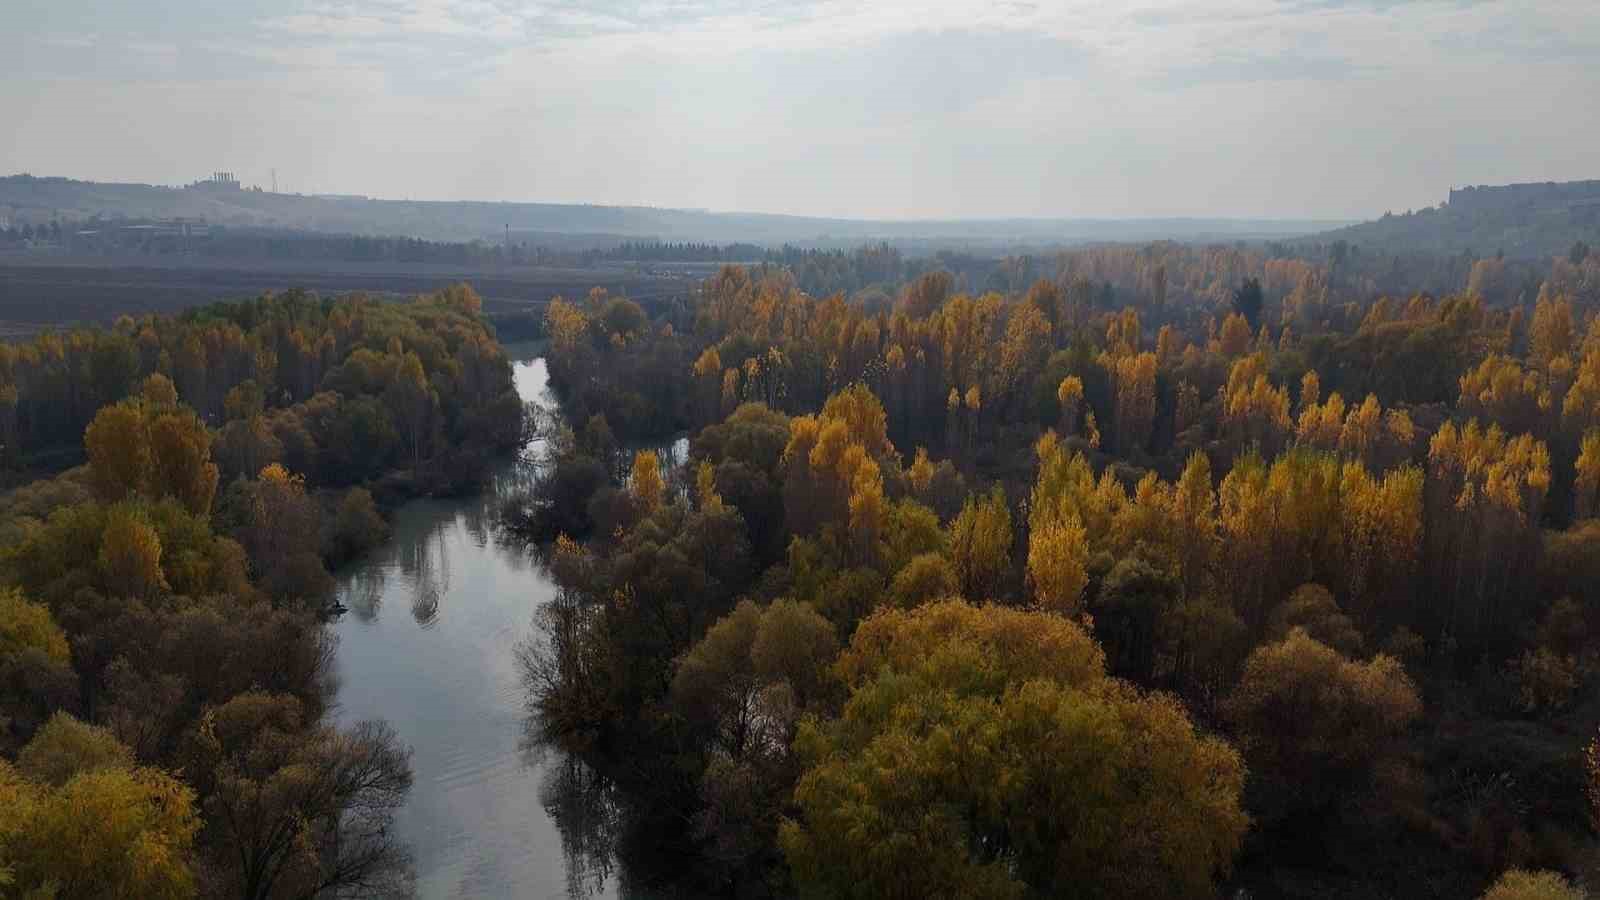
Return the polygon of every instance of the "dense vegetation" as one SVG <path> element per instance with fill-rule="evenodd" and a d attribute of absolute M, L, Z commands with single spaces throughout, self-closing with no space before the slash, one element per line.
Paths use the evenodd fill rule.
<path fill-rule="evenodd" d="M 1570 251 L 1573 246 L 1600 246 L 1600 181 L 1468 187 L 1452 191 L 1448 202 L 1435 207 L 1400 214 L 1386 213 L 1382 218 L 1332 232 L 1329 237 L 1371 248 L 1383 248 L 1386 252 L 1454 254 L 1476 250 L 1522 258 L 1545 258 Z"/>
<path fill-rule="evenodd" d="M 356 294 L 333 300 L 293 291 L 249 302 L 202 307 L 174 317 L 121 318 L 113 328 L 43 334 L 27 343 L 0 345 L 0 466 L 26 470 L 77 460 L 85 427 L 101 408 L 129 396 L 150 374 L 162 374 L 174 384 L 183 403 L 217 431 L 217 455 L 224 483 L 278 461 L 320 485 L 334 486 L 376 481 L 383 492 L 437 490 L 470 484 L 489 455 L 518 445 L 521 409 L 502 353 L 478 317 L 480 301 L 468 286 L 458 286 L 415 304 L 380 304 Z"/>
<path fill-rule="evenodd" d="M 394 492 L 454 487 L 480 458 L 521 441 L 521 415 L 505 356 L 477 315 L 476 297 L 464 286 L 408 304 L 381 305 L 356 297 L 325 301 L 295 293 L 75 334 L 0 348 L 7 448 L 12 462 L 36 459 L 78 434 L 86 463 L 0 496 L 0 896 L 79 898 L 233 896 L 251 899 L 379 895 L 406 888 L 409 851 L 394 837 L 392 818 L 412 783 L 408 749 L 382 721 L 337 728 L 325 718 L 332 692 L 332 643 L 319 615 L 329 600 L 329 567 L 382 541 L 387 528 L 369 489 Z"/>
<path fill-rule="evenodd" d="M 602 292 L 550 305 L 548 368 L 569 420 L 532 495 L 508 509 L 513 524 L 544 540 L 560 592 L 538 615 L 542 636 L 524 651 L 532 702 L 545 737 L 580 754 L 619 786 L 596 842 L 693 854 L 692 891 L 813 896 L 1207 896 L 1227 887 L 1272 896 L 1566 896 L 1595 866 L 1595 634 L 1600 612 L 1600 285 L 1596 259 L 1547 260 L 1530 291 L 1509 291 L 1488 259 L 1459 267 L 1445 294 L 1383 295 L 1352 247 L 1320 248 L 1321 261 L 1230 247 L 1151 245 L 998 260 L 999 289 L 973 296 L 967 277 L 939 271 L 816 297 L 786 267 L 723 268 L 694 303 L 656 316 Z M 625 443 L 690 430 L 691 461 L 679 469 Z"/>

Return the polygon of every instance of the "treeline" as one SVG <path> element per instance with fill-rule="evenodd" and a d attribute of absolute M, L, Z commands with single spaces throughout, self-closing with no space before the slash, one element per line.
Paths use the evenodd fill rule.
<path fill-rule="evenodd" d="M 0 892 L 30 897 L 210 897 L 275 898 L 393 894 L 409 887 L 409 851 L 394 837 L 393 818 L 411 785 L 409 751 L 382 721 L 335 728 L 326 715 L 334 692 L 333 645 L 321 618 L 333 586 L 328 568 L 383 541 L 388 528 L 367 488 L 330 489 L 362 481 L 396 490 L 420 488 L 434 469 L 454 468 L 520 440 L 522 411 L 510 386 L 509 364 L 477 315 L 476 297 L 464 285 L 409 304 L 375 304 L 357 296 L 328 302 L 296 292 L 74 335 L 3 348 L 11 435 L 50 447 L 88 405 L 104 401 L 79 432 L 86 464 L 0 496 Z"/>
<path fill-rule="evenodd" d="M 626 242 L 617 247 L 595 254 L 605 259 L 629 261 L 672 262 L 748 262 L 763 259 L 768 251 L 759 245 L 745 243 L 719 244 L 711 243 L 650 241 L 646 242 Z"/>
<path fill-rule="evenodd" d="M 216 454 L 225 479 L 253 475 L 275 461 L 325 487 L 371 482 L 384 495 L 455 490 L 473 483 L 493 454 L 519 445 L 521 413 L 505 357 L 479 316 L 480 300 L 463 284 L 411 304 L 382 304 L 358 294 L 335 299 L 291 291 L 244 303 L 214 305 L 173 317 L 122 318 L 112 329 L 46 333 L 26 343 L 0 346 L 0 465 L 25 470 L 75 461 L 85 427 L 100 408 L 128 396 L 150 374 L 162 374 L 176 385 L 180 400 L 218 432 Z"/>
<path fill-rule="evenodd" d="M 1522 868 L 1583 872 L 1594 849 L 1582 748 L 1593 739 L 1600 570 L 1600 330 L 1593 302 L 1570 295 L 1553 271 L 1527 305 L 1491 305 L 1475 292 L 1360 303 L 1325 292 L 1326 272 L 1221 247 L 1084 250 L 1066 272 L 1005 293 L 964 294 L 949 273 L 927 273 L 897 290 L 890 308 L 803 292 L 788 271 L 724 268 L 692 306 L 647 324 L 610 297 L 550 306 L 550 372 L 572 417 L 533 496 L 513 509 L 515 523 L 547 539 L 560 593 L 539 613 L 543 636 L 526 654 L 533 702 L 550 739 L 577 750 L 634 796 L 631 845 L 652 840 L 697 856 L 696 890 L 835 896 L 1209 895 L 1223 885 L 1269 895 L 1479 893 L 1506 871 L 1505 885 L 1566 883 Z M 612 416 L 647 397 L 662 430 L 692 422 L 691 465 L 666 472 L 653 453 L 623 453 Z"/>

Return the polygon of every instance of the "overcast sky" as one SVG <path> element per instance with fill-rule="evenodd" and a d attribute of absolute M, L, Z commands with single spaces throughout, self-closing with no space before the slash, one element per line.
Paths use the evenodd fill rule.
<path fill-rule="evenodd" d="M 633 204 L 876 218 L 1229 216 L 1362 217 L 1438 203 L 1452 185 L 1600 177 L 1600 1 L 1471 2 L 1467 0 L 1109 0 L 1046 2 L 782 0 L 604 0 L 596 3 L 519 0 L 3 0 L 0 7 L 0 172 L 178 184 L 224 168 L 265 187 L 275 166 L 282 189 L 421 199 L 492 199 Z"/>

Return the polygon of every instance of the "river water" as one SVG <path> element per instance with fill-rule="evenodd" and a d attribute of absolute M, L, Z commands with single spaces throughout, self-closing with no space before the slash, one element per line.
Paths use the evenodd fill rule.
<path fill-rule="evenodd" d="M 531 482 L 531 468 L 526 462 L 506 462 L 481 495 L 469 499 L 413 501 L 396 511 L 391 542 L 338 574 L 338 599 L 350 610 L 331 625 L 337 634 L 338 718 L 343 724 L 371 718 L 386 719 L 413 749 L 414 787 L 395 824 L 413 852 L 420 898 L 493 897 L 618 897 L 618 876 L 605 853 L 591 853 L 571 822 L 574 804 L 583 802 L 573 759 L 527 749 L 525 693 L 514 649 L 531 634 L 533 612 L 553 595 L 554 585 L 524 545 L 496 541 L 499 500 Z M 550 407 L 544 361 L 511 347 L 517 389 L 523 399 Z"/>

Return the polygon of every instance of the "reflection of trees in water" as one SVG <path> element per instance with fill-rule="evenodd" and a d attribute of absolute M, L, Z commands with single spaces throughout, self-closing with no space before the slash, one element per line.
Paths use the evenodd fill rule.
<path fill-rule="evenodd" d="M 616 785 L 571 753 L 554 752 L 540 788 L 540 802 L 560 833 L 566 868 L 567 894 L 573 900 L 600 895 L 617 872 L 617 847 L 624 825 L 624 813 Z"/>
<path fill-rule="evenodd" d="M 448 554 L 445 543 L 445 522 L 437 522 L 410 535 L 397 536 L 397 557 L 401 571 L 408 578 L 412 594 L 411 611 L 419 627 L 429 628 L 437 621 L 441 597 L 449 590 L 451 580 Z"/>
<path fill-rule="evenodd" d="M 525 766 L 544 770 L 539 800 L 561 835 L 566 868 L 567 892 L 573 900 L 597 896 L 610 889 L 619 897 L 663 897 L 696 896 L 699 892 L 681 890 L 690 876 L 681 863 L 687 833 L 684 821 L 668 812 L 679 807 L 663 802 L 662 785 L 641 783 L 636 770 L 615 768 L 583 747 L 562 740 L 547 727 L 544 711 L 553 691 L 562 696 L 553 703 L 570 702 L 585 689 L 583 682 L 598 676 L 580 659 L 581 632 L 594 626 L 593 610 L 585 609 L 572 592 L 560 590 L 535 613 L 533 631 L 517 646 L 516 655 L 526 693 L 526 712 L 519 744 Z"/>
<path fill-rule="evenodd" d="M 381 607 L 383 594 L 387 580 L 385 569 L 378 565 L 367 565 L 357 570 L 351 579 L 346 590 L 347 605 L 359 620 L 370 623 L 376 619 Z"/>

